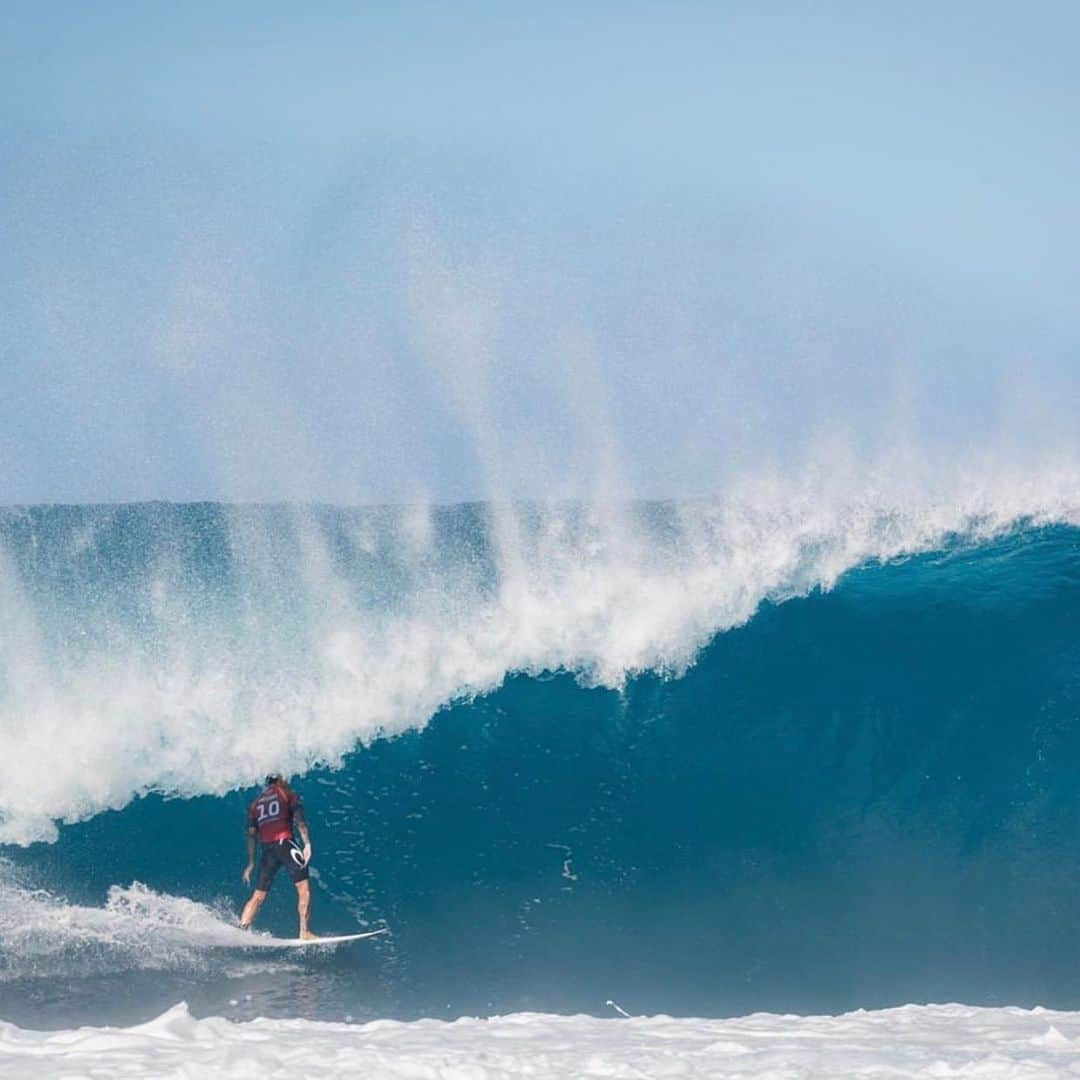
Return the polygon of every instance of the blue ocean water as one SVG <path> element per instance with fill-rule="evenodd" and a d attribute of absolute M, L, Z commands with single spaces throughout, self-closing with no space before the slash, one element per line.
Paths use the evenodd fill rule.
<path fill-rule="evenodd" d="M 599 521 L 584 507 L 518 508 L 507 518 L 482 505 L 409 512 L 155 506 L 13 510 L 4 517 L 2 693 L 6 754 L 0 803 L 5 834 L 0 895 L 0 1017 L 37 1028 L 135 1021 L 184 998 L 197 1014 L 404 1018 L 534 1010 L 610 1014 L 610 998 L 631 1012 L 716 1016 L 759 1010 L 821 1012 L 929 1001 L 1080 1007 L 1080 528 L 1036 520 L 954 522 L 885 513 L 834 516 L 824 523 L 651 503 Z M 313 825 L 316 929 L 330 933 L 386 923 L 390 936 L 325 954 L 267 958 L 162 944 L 153 931 L 162 906 L 185 897 L 228 919 L 242 905 L 243 813 L 260 773 L 281 762 L 292 774 Z M 279 879 L 264 911 L 264 928 L 288 936 L 296 925 L 291 885 Z"/>

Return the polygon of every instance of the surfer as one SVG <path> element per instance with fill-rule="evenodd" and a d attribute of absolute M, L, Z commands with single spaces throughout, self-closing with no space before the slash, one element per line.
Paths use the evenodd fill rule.
<path fill-rule="evenodd" d="M 309 928 L 311 899 L 308 866 L 312 852 L 308 826 L 299 796 L 286 782 L 279 773 L 266 776 L 266 787 L 249 807 L 247 818 L 247 847 L 248 861 L 243 873 L 244 884 L 249 884 L 255 867 L 256 844 L 262 849 L 255 890 L 245 906 L 240 918 L 240 929 L 249 929 L 266 897 L 278 869 L 284 867 L 296 886 L 298 897 L 299 937 L 304 940 L 316 940 Z M 294 827 L 303 842 L 302 850 L 293 840 Z"/>

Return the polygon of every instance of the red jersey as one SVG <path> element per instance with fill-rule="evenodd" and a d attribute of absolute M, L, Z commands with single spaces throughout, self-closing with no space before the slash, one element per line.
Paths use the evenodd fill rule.
<path fill-rule="evenodd" d="M 275 783 L 266 789 L 251 805 L 248 812 L 249 826 L 257 829 L 259 842 L 270 843 L 291 839 L 294 813 L 300 805 L 300 799 L 296 792 L 291 790 L 281 783 Z"/>

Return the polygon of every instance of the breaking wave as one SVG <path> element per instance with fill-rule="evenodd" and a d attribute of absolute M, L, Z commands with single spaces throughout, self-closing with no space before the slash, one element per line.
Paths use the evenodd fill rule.
<path fill-rule="evenodd" d="M 1078 488 L 1070 471 L 1005 482 L 968 477 L 952 491 L 902 489 L 879 482 L 836 493 L 819 477 L 790 485 L 766 477 L 720 501 L 609 506 L 493 505 L 368 509 L 149 504 L 117 507 L 35 507 L 0 514 L 0 707 L 6 750 L 0 761 L 0 841 L 23 844 L 56 836 L 56 822 L 78 821 L 152 791 L 181 796 L 228 792 L 273 767 L 294 774 L 337 763 L 360 744 L 424 725 L 441 707 L 496 689 L 509 673 L 572 672 L 582 685 L 618 688 L 639 672 L 681 675 L 716 634 L 745 623 L 761 605 L 830 588 L 849 569 L 1042 523 L 1078 521 Z"/>

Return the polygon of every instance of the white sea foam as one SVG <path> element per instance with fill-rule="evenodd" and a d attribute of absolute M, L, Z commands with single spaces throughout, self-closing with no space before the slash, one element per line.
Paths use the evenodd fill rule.
<path fill-rule="evenodd" d="M 509 672 L 573 671 L 585 683 L 618 688 L 629 674 L 648 669 L 679 674 L 714 634 L 747 621 L 765 598 L 779 600 L 829 586 L 854 565 L 932 548 L 957 531 L 988 537 L 1020 520 L 1080 522 L 1080 469 L 1067 463 L 1017 474 L 990 468 L 930 477 L 912 465 L 862 476 L 838 466 L 791 480 L 764 474 L 728 490 L 723 499 L 667 506 L 658 525 L 640 506 L 488 508 L 486 551 L 437 543 L 430 509 L 398 513 L 389 525 L 357 517 L 344 538 L 329 539 L 314 512 L 294 508 L 285 541 L 255 513 L 233 513 L 230 559 L 236 591 L 225 614 L 190 584 L 191 571 L 173 554 L 161 554 L 139 574 L 101 586 L 129 591 L 112 605 L 138 611 L 125 622 L 66 601 L 31 593 L 11 554 L 0 553 L 0 843 L 54 838 L 56 821 L 78 821 L 151 790 L 188 796 L 247 785 L 271 767 L 298 774 L 317 762 L 334 763 L 361 742 L 424 724 L 443 704 L 497 687 Z M 72 564 L 96 549 L 84 528 L 72 533 Z"/>
<path fill-rule="evenodd" d="M 44 1033 L 0 1023 L 0 1077 L 245 1077 L 249 1076 L 423 1078 L 427 1080 L 546 1080 L 593 1077 L 775 1078 L 906 1077 L 1055 1078 L 1080 1073 L 1080 1014 L 1011 1008 L 978 1008 L 961 1005 L 915 1006 L 829 1017 L 806 1017 L 759 1014 L 737 1019 L 598 1018 L 524 1013 L 486 1019 L 377 1021 L 357 1025 L 296 1020 L 256 1020 L 238 1024 L 223 1018 L 194 1019 L 181 1003 L 151 1022 L 128 1028 L 88 1028 Z"/>

